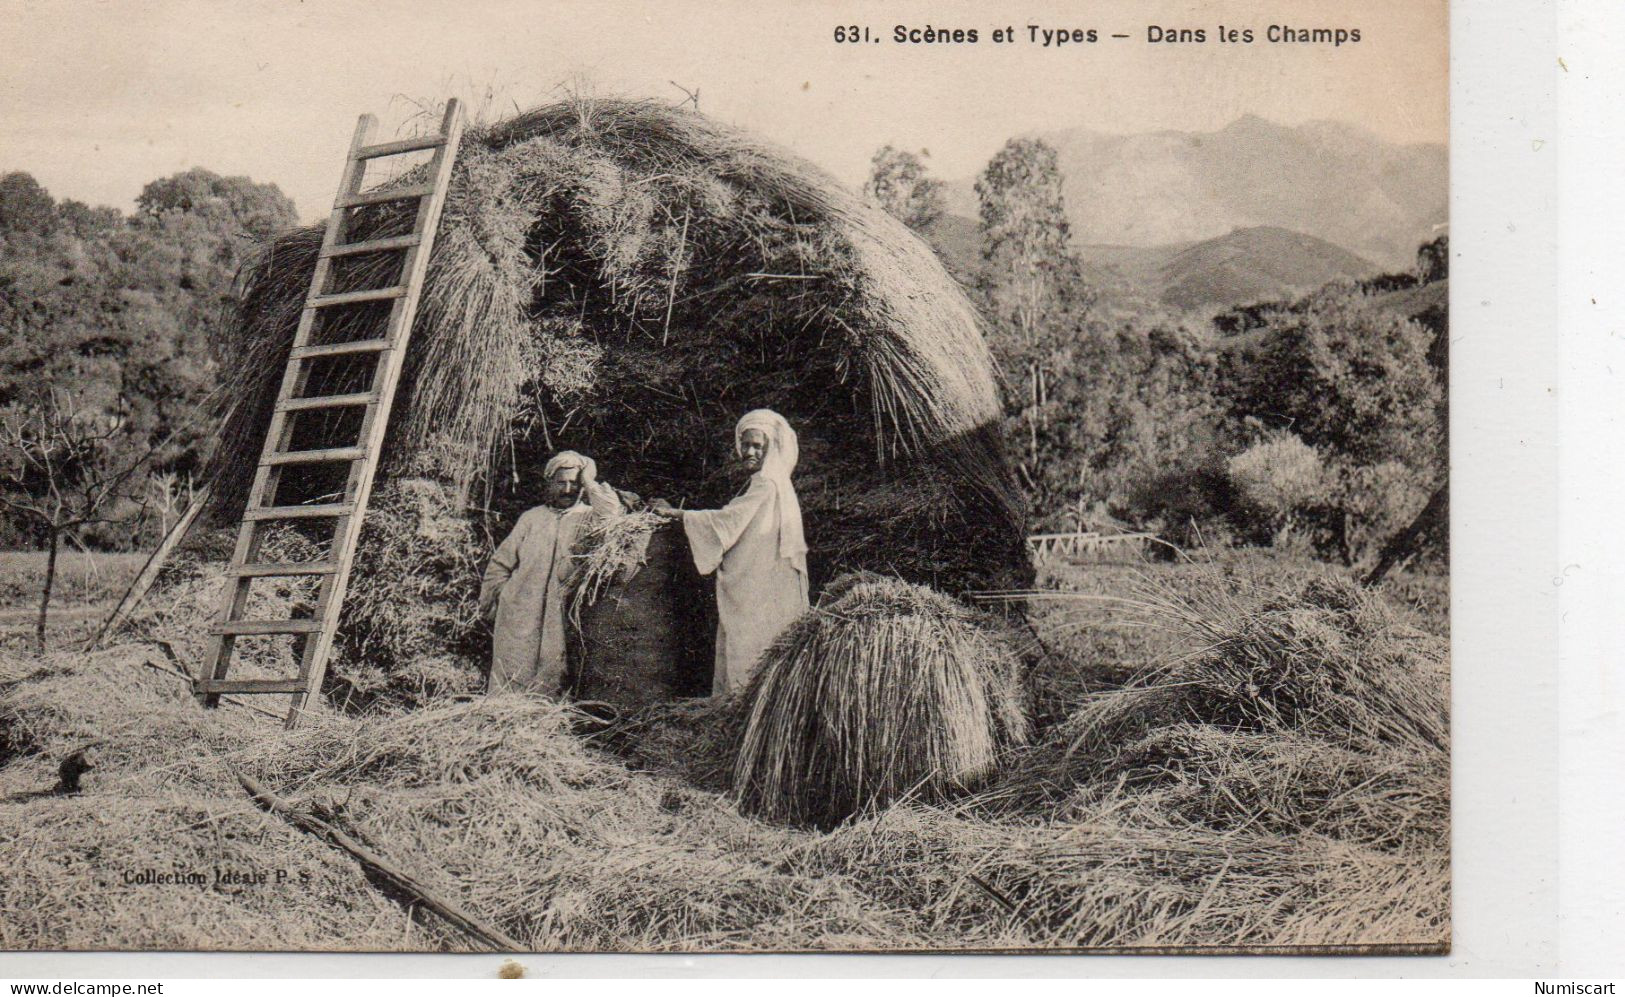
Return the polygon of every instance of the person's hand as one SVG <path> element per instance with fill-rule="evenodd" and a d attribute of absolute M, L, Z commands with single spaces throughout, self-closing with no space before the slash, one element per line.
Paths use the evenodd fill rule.
<path fill-rule="evenodd" d="M 589 460 L 580 470 L 579 479 L 583 487 L 592 485 L 597 479 L 596 466 L 595 462 Z"/>
<path fill-rule="evenodd" d="M 674 507 L 666 500 L 662 498 L 655 498 L 650 503 L 650 510 L 658 515 L 670 519 L 678 519 L 682 517 L 682 512 Z"/>

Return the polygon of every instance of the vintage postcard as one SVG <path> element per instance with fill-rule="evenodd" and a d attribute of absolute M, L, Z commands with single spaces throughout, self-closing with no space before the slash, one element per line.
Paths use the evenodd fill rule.
<path fill-rule="evenodd" d="M 9 1 L 0 82 L 0 949 L 507 952 L 1445 952 L 1450 948 L 1447 5 L 1444 0 L 837 3 L 92 3 Z"/>

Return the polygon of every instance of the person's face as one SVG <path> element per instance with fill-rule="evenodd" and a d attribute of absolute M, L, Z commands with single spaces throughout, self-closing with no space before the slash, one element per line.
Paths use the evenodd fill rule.
<path fill-rule="evenodd" d="M 581 491 L 579 468 L 559 468 L 546 481 L 546 501 L 555 508 L 568 508 L 576 503 Z"/>
<path fill-rule="evenodd" d="M 768 439 L 763 431 L 756 429 L 747 429 L 741 435 L 739 446 L 740 461 L 751 474 L 761 470 L 768 448 Z"/>

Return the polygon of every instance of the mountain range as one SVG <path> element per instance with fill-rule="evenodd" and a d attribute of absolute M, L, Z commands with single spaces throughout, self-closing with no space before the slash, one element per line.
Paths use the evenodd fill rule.
<path fill-rule="evenodd" d="M 1073 236 L 1091 276 L 1107 290 L 1119 290 L 1179 307 L 1234 304 L 1257 296 L 1318 286 L 1333 278 L 1411 269 L 1418 246 L 1443 232 L 1448 206 L 1448 155 L 1443 144 L 1393 144 L 1349 124 L 1318 121 L 1287 127 L 1250 114 L 1213 133 L 1165 131 L 1120 136 L 1077 129 L 1036 134 L 1056 149 Z M 974 182 L 967 180 L 947 184 L 948 216 L 927 233 L 956 270 L 974 264 L 978 244 Z"/>

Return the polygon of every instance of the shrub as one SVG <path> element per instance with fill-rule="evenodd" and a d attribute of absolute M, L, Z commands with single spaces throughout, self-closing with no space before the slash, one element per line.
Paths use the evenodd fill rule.
<path fill-rule="evenodd" d="M 1269 435 L 1226 461 L 1226 474 L 1235 498 L 1232 514 L 1239 526 L 1262 539 L 1278 539 L 1293 528 L 1301 514 L 1323 499 L 1326 491 L 1325 469 L 1317 452 L 1291 433 L 1279 432 Z"/>

